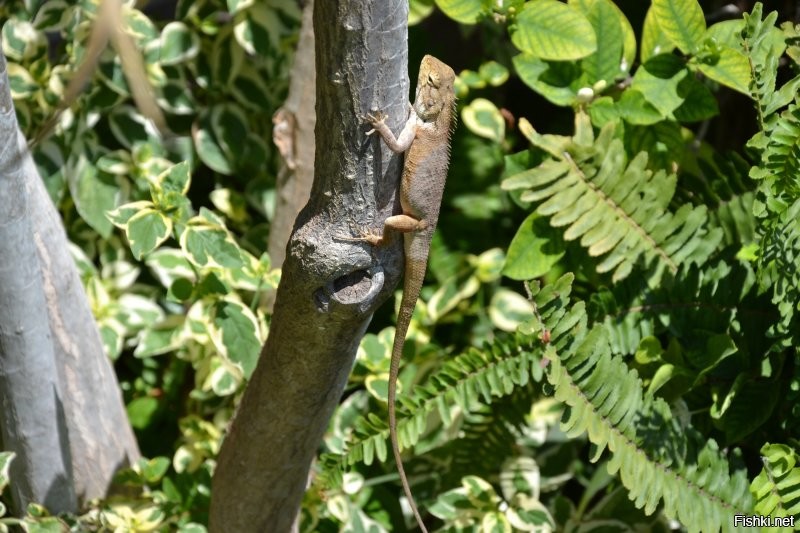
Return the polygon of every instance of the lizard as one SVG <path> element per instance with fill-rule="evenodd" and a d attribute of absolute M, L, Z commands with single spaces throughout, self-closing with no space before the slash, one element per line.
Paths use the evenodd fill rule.
<path fill-rule="evenodd" d="M 403 234 L 404 248 L 404 276 L 402 296 L 392 348 L 388 389 L 388 405 L 390 438 L 395 460 L 405 495 L 421 530 L 428 533 L 412 495 L 401 457 L 397 433 L 396 408 L 396 397 L 399 366 L 409 325 L 425 276 L 430 245 L 437 222 L 450 160 L 450 141 L 456 118 L 454 85 L 455 74 L 452 68 L 430 55 L 426 55 L 421 62 L 414 104 L 410 106 L 409 117 L 401 133 L 396 137 L 385 123 L 386 115 L 380 112 L 366 115 L 366 119 L 372 128 L 367 135 L 377 133 L 394 153 L 405 153 L 405 157 L 400 186 L 400 199 L 402 214 L 391 216 L 385 220 L 382 234 L 367 232 L 359 239 L 376 246 L 386 243 L 393 232 Z"/>

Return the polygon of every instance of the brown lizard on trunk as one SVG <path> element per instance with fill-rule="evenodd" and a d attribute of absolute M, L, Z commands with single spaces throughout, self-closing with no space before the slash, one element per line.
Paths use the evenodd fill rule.
<path fill-rule="evenodd" d="M 388 391 L 389 424 L 392 448 L 405 494 L 421 530 L 427 532 L 412 495 L 402 462 L 398 443 L 395 404 L 399 365 L 410 320 L 424 280 L 431 240 L 437 222 L 449 164 L 451 133 L 455 123 L 454 71 L 447 65 L 427 54 L 421 62 L 415 101 L 411 107 L 409 119 L 397 139 L 383 121 L 387 118 L 381 113 L 366 116 L 373 129 L 368 134 L 377 132 L 391 150 L 397 153 L 406 152 L 400 190 L 402 214 L 389 217 L 384 222 L 383 235 L 367 234 L 361 238 L 373 245 L 379 245 L 386 241 L 392 231 L 404 233 L 405 260 L 403 294 L 398 315 L 392 351 Z"/>

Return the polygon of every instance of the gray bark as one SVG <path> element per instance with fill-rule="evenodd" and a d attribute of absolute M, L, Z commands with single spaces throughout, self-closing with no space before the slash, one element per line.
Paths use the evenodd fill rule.
<path fill-rule="evenodd" d="M 0 48 L 0 417 L 0 439 L 5 450 L 14 452 L 16 456 L 10 467 L 12 502 L 17 515 L 31 502 L 42 503 L 54 512 L 76 511 L 77 499 L 74 490 L 67 428 L 53 345 L 48 323 L 43 319 L 47 303 L 27 206 L 25 157 L 27 150 L 24 142 L 19 142 L 17 122 L 8 84 L 5 58 Z"/>
<path fill-rule="evenodd" d="M 285 258 L 286 246 L 298 214 L 308 201 L 313 180 L 315 143 L 314 139 L 316 90 L 313 20 L 313 2 L 308 2 L 303 9 L 303 16 L 298 45 L 291 73 L 289 92 L 285 103 L 274 116 L 273 139 L 283 158 L 283 166 L 279 169 L 277 177 L 275 211 L 270 226 L 268 252 L 272 267 L 280 269 Z"/>
<path fill-rule="evenodd" d="M 106 356 L 76 269 L 69 252 L 67 238 L 59 216 L 51 202 L 16 123 L 5 70 L 5 59 L 0 50 L 0 203 L 0 299 L 0 431 L 3 447 L 18 454 L 12 465 L 12 493 L 16 513 L 21 514 L 29 502 L 43 503 L 51 512 L 76 511 L 78 505 L 91 499 L 105 496 L 114 472 L 139 458 L 138 447 L 128 421 L 115 375 Z"/>
<path fill-rule="evenodd" d="M 407 0 L 327 0 L 314 3 L 314 30 L 316 42 L 317 106 L 315 173 L 310 200 L 298 217 L 289 245 L 274 309 L 269 336 L 222 448 L 213 481 L 210 523 L 211 532 L 290 532 L 300 505 L 312 460 L 343 391 L 361 338 L 376 307 L 386 300 L 399 279 L 402 257 L 399 238 L 393 245 L 374 249 L 364 244 L 343 241 L 336 236 L 354 234 L 359 227 L 382 228 L 382 220 L 400 208 L 396 194 L 402 159 L 365 134 L 368 129 L 356 117 L 379 108 L 388 114 L 388 125 L 397 132 L 408 116 L 407 33 Z"/>

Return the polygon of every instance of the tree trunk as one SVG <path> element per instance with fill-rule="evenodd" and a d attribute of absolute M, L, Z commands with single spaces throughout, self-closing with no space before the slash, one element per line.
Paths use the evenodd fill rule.
<path fill-rule="evenodd" d="M 408 115 L 407 34 L 407 1 L 389 0 L 379 3 L 368 0 L 327 0 L 314 3 L 314 30 L 316 42 L 317 104 L 315 175 L 310 200 L 299 216 L 289 244 L 267 341 L 221 450 L 213 482 L 210 523 L 211 532 L 289 532 L 298 513 L 311 462 L 346 383 L 360 339 L 375 309 L 390 295 L 400 276 L 402 252 L 399 238 L 393 245 L 376 249 L 336 237 L 353 235 L 359 228 L 382 228 L 382 221 L 398 209 L 397 187 L 403 157 L 393 154 L 375 138 L 368 137 L 358 116 L 377 109 L 387 112 L 389 126 L 398 131 Z"/>
<path fill-rule="evenodd" d="M 75 267 L 69 254 L 68 243 L 61 221 L 46 192 L 17 124 L 8 84 L 5 59 L 0 49 L 0 240 L 0 406 L 0 433 L 3 449 L 15 452 L 17 456 L 11 465 L 12 496 L 15 513 L 22 514 L 29 502 L 43 503 L 51 512 L 77 511 L 79 504 L 89 499 L 104 496 L 116 470 L 138 458 L 139 452 L 126 415 L 112 367 L 106 357 Z"/>

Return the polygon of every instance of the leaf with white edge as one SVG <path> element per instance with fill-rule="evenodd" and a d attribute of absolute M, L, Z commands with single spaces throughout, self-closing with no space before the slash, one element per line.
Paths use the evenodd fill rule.
<path fill-rule="evenodd" d="M 180 81 L 168 80 L 161 88 L 160 95 L 158 95 L 157 100 L 159 106 L 170 113 L 178 115 L 193 115 L 198 107 L 198 105 L 194 98 L 190 89 L 184 81 Z"/>
<path fill-rule="evenodd" d="M 480 282 L 485 283 L 490 283 L 495 281 L 500 278 L 503 266 L 505 260 L 505 256 L 501 248 L 492 248 L 482 253 L 478 256 L 469 256 L 469 264 L 475 269 L 474 273 Z"/>
<path fill-rule="evenodd" d="M 159 31 L 150 19 L 142 12 L 134 8 L 124 5 L 122 11 L 124 28 L 140 48 L 144 48 L 147 44 L 159 38 Z"/>
<path fill-rule="evenodd" d="M 161 283 L 163 287 L 168 288 L 179 278 L 185 278 L 191 280 L 195 280 L 195 272 L 190 262 L 187 260 L 183 251 L 178 249 L 173 248 L 163 247 L 148 255 L 145 261 L 147 266 L 155 277 Z"/>
<path fill-rule="evenodd" d="M 36 13 L 33 23 L 38 30 L 48 32 L 60 31 L 66 27 L 74 13 L 73 8 L 64 0 L 49 0 L 42 5 Z"/>
<path fill-rule="evenodd" d="M 13 61 L 21 61 L 28 60 L 41 55 L 47 50 L 47 40 L 44 33 L 36 29 L 30 22 L 15 18 L 11 18 L 2 25 L 2 48 L 7 58 Z"/>
<path fill-rule="evenodd" d="M 188 61 L 197 56 L 200 44 L 197 35 L 187 26 L 182 22 L 178 21 L 174 21 L 167 24 L 163 29 L 161 34 L 160 61 L 163 65 L 173 65 Z"/>
<path fill-rule="evenodd" d="M 562 61 L 581 59 L 595 52 L 597 48 L 597 42 L 594 30 L 588 19 L 575 7 L 553 0 L 538 0 L 534 2 L 528 2 L 517 17 L 515 23 L 510 29 L 512 42 L 521 51 L 543 59 Z"/>
<path fill-rule="evenodd" d="M 450 18 L 462 24 L 475 24 L 479 19 L 483 9 L 481 0 L 435 0 L 438 8 L 446 15 Z"/>
<path fill-rule="evenodd" d="M 699 61 L 695 64 L 704 75 L 717 82 L 748 96 L 750 95 L 749 86 L 751 79 L 751 74 L 749 60 L 744 54 L 737 50 L 732 48 L 723 46 L 719 50 L 713 57 Z"/>
<path fill-rule="evenodd" d="M 706 29 L 704 14 L 697 0 L 653 0 L 652 8 L 658 26 L 676 47 L 685 54 L 694 55 L 701 47 Z"/>
<path fill-rule="evenodd" d="M 232 174 L 234 168 L 233 163 L 229 160 L 221 146 L 219 140 L 214 133 L 210 113 L 206 111 L 201 114 L 195 125 L 192 136 L 195 144 L 195 148 L 202 162 L 214 171 L 228 175 Z"/>
<path fill-rule="evenodd" d="M 216 84 L 226 88 L 237 75 L 245 59 L 245 52 L 241 45 L 237 43 L 232 30 L 228 29 L 220 31 L 214 43 L 211 55 L 211 78 L 214 84 Z"/>
<path fill-rule="evenodd" d="M 14 458 L 16 454 L 14 452 L 6 451 L 0 451 L 0 493 L 8 484 L 10 479 L 9 474 L 10 465 Z"/>
<path fill-rule="evenodd" d="M 128 175 L 132 170 L 132 162 L 129 151 L 124 150 L 114 150 L 116 151 L 109 152 L 102 156 L 97 161 L 97 168 L 104 172 L 115 175 Z"/>
<path fill-rule="evenodd" d="M 243 264 L 239 247 L 222 227 L 212 225 L 202 222 L 196 217 L 189 222 L 180 237 L 181 247 L 188 259 L 198 267 L 242 268 Z"/>
<path fill-rule="evenodd" d="M 9 85 L 13 99 L 18 100 L 32 97 L 39 89 L 38 84 L 27 70 L 22 66 L 16 63 L 7 63 L 7 72 Z"/>
<path fill-rule="evenodd" d="M 256 0 L 226 0 L 229 14 L 235 14 L 243 10 L 248 8 L 254 4 Z"/>
<path fill-rule="evenodd" d="M 183 195 L 187 193 L 191 182 L 190 169 L 188 163 L 184 161 L 171 167 L 158 175 L 156 182 L 161 189 L 166 192 L 174 192 Z"/>
<path fill-rule="evenodd" d="M 219 300 L 212 305 L 211 312 L 211 324 L 209 330 L 212 341 L 217 349 L 231 361 L 239 366 L 243 371 L 245 378 L 249 378 L 255 368 L 262 346 L 257 319 L 250 309 L 239 302 L 232 300 Z"/>
<path fill-rule="evenodd" d="M 462 110 L 462 119 L 465 126 L 476 135 L 486 138 L 498 143 L 502 142 L 505 136 L 505 120 L 497 107 L 491 101 L 482 98 L 478 98 L 474 100 Z"/>
<path fill-rule="evenodd" d="M 230 165 L 235 169 L 243 157 L 245 145 L 243 141 L 248 135 L 248 120 L 246 114 L 239 106 L 232 104 L 215 105 L 211 110 L 210 120 L 213 133 Z"/>
<path fill-rule="evenodd" d="M 236 391 L 241 381 L 240 377 L 229 371 L 226 367 L 221 365 L 213 370 L 208 379 L 208 384 L 215 395 L 222 397 L 231 395 Z"/>
<path fill-rule="evenodd" d="M 473 296 L 480 289 L 480 283 L 475 276 L 471 276 L 460 286 L 456 278 L 452 278 L 444 283 L 434 294 L 430 299 L 428 303 L 428 316 L 433 323 L 437 322 L 440 318 L 452 310 L 462 301 Z"/>
<path fill-rule="evenodd" d="M 154 209 L 154 204 L 149 201 L 137 201 L 120 206 L 113 210 L 107 212 L 106 215 L 111 222 L 116 226 L 122 229 L 125 229 L 130 218 L 145 209 Z"/>
<path fill-rule="evenodd" d="M 509 76 L 509 71 L 505 66 L 495 61 L 489 61 L 482 64 L 479 69 L 479 76 L 491 86 L 500 86 L 508 80 Z"/>
<path fill-rule="evenodd" d="M 124 146 L 129 149 L 133 148 L 134 144 L 138 142 L 145 142 L 151 139 L 158 139 L 159 135 L 153 124 L 133 107 L 128 105 L 123 105 L 112 110 L 109 116 L 109 126 L 116 139 Z"/>
<path fill-rule="evenodd" d="M 119 311 L 116 316 L 125 325 L 128 332 L 139 330 L 145 327 L 149 327 L 163 319 L 165 314 L 162 308 L 150 298 L 133 293 L 127 293 L 120 296 L 118 301 Z"/>
<path fill-rule="evenodd" d="M 172 315 L 158 323 L 151 326 L 140 331 L 138 335 L 134 356 L 138 358 L 143 358 L 158 355 L 177 350 L 183 345 L 184 341 L 183 335 L 185 319 L 184 315 Z"/>
<path fill-rule="evenodd" d="M 143 256 L 151 252 L 167 239 L 171 235 L 172 229 L 172 220 L 159 211 L 152 209 L 142 209 L 128 220 L 126 226 L 126 234 L 129 241 L 132 254 L 137 260 L 141 260 Z"/>
<path fill-rule="evenodd" d="M 517 293 L 505 288 L 500 288 L 493 295 L 488 310 L 489 316 L 494 326 L 499 329 L 504 331 L 511 332 L 515 331 L 520 324 L 531 317 L 532 311 L 531 303 L 524 297 Z"/>
<path fill-rule="evenodd" d="M 670 53 L 676 47 L 667 35 L 660 27 L 653 7 L 651 6 L 648 10 L 643 24 L 640 53 L 640 60 L 643 64 L 656 55 Z"/>

